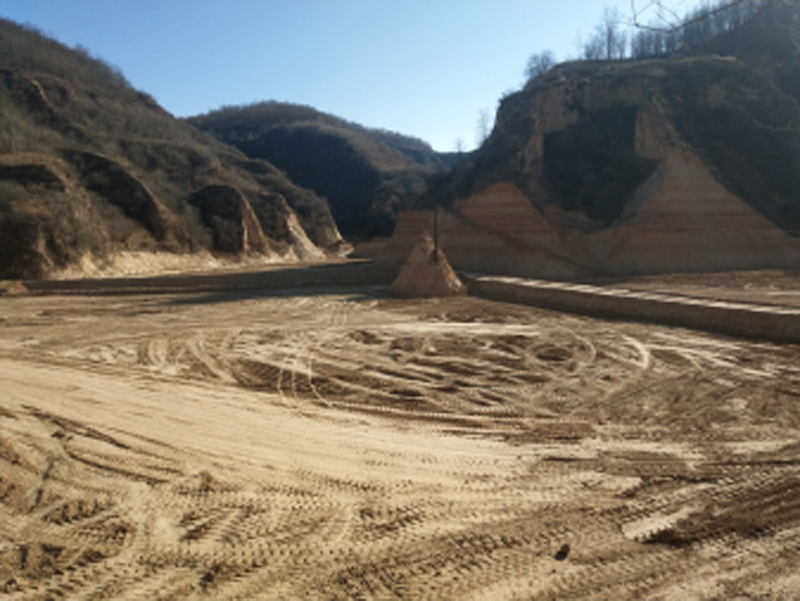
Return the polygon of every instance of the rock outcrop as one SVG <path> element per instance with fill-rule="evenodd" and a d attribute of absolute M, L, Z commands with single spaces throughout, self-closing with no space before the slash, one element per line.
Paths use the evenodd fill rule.
<path fill-rule="evenodd" d="M 231 252 L 270 252 L 269 242 L 249 202 L 236 188 L 224 185 L 209 185 L 194 193 L 189 199 L 189 203 L 198 209 L 202 222 L 212 233 L 215 248 Z"/>

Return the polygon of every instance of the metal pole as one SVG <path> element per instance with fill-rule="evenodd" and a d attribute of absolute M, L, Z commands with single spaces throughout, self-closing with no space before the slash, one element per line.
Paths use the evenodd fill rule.
<path fill-rule="evenodd" d="M 434 258 L 438 258 L 438 205 L 434 205 Z"/>

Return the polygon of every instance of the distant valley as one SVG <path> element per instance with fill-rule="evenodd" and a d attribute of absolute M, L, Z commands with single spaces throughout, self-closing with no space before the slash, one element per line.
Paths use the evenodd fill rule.
<path fill-rule="evenodd" d="M 424 141 L 382 130 L 371 130 L 304 106 L 273 102 L 265 102 L 241 107 L 229 107 L 187 120 L 193 125 L 242 151 L 249 157 L 266 160 L 285 172 L 295 182 L 326 198 L 339 228 L 345 236 L 367 237 L 390 235 L 402 210 L 413 200 L 427 190 L 432 180 L 450 168 L 460 158 L 454 153 L 437 153 Z"/>

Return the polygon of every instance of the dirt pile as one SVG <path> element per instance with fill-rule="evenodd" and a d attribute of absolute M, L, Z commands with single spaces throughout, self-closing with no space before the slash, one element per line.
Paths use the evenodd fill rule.
<path fill-rule="evenodd" d="M 22 282 L 11 280 L 4 280 L 0 285 L 0 297 L 9 296 L 15 296 L 28 294 L 28 290 Z"/>
<path fill-rule="evenodd" d="M 343 242 L 326 202 L 309 190 L 299 188 L 269 162 L 251 159 L 167 113 L 145 93 L 134 90 L 116 70 L 86 53 L 66 47 L 29 28 L 0 19 L 0 111 L 4 124 L 0 139 L 0 277 L 24 279 L 50 277 L 67 270 L 74 276 L 82 265 L 92 265 L 101 271 L 121 255 L 171 253 L 191 263 L 190 255 L 209 252 L 224 258 L 262 258 L 269 261 L 324 257 L 324 252 L 337 253 Z"/>
<path fill-rule="evenodd" d="M 448 262 L 443 252 L 437 248 L 429 234 L 425 233 L 418 240 L 399 275 L 388 289 L 389 295 L 401 297 L 437 297 L 458 295 L 466 293 L 466 287 L 460 280 Z"/>

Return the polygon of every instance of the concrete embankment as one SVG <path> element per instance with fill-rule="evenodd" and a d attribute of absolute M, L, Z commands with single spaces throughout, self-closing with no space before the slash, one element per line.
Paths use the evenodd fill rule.
<path fill-rule="evenodd" d="M 800 343 L 800 309 L 704 299 L 658 293 L 637 292 L 618 288 L 611 289 L 588 285 L 517 278 L 459 274 L 469 285 L 469 294 L 487 299 L 528 304 L 550 309 L 606 318 L 646 322 L 704 330 L 723 334 L 781 342 Z"/>

